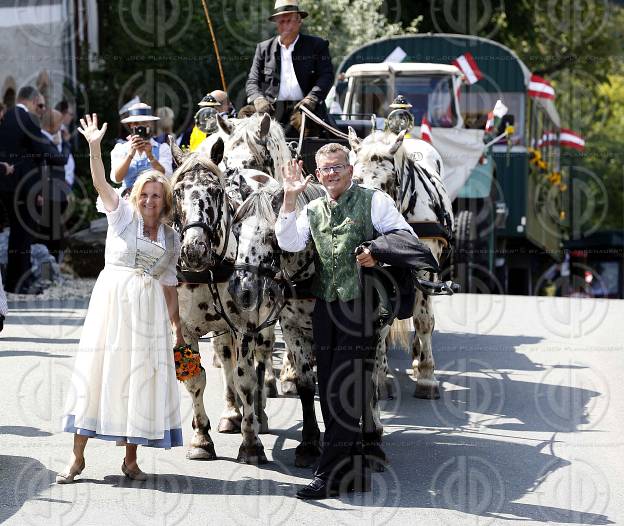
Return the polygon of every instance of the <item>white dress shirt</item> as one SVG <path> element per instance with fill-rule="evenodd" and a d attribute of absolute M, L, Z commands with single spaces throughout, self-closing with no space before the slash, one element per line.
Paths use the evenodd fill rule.
<path fill-rule="evenodd" d="M 292 59 L 292 55 L 295 45 L 299 38 L 299 34 L 294 42 L 289 46 L 284 46 L 281 42 L 281 37 L 278 37 L 278 42 L 280 46 L 281 60 L 280 87 L 277 100 L 282 101 L 299 101 L 305 97 L 298 82 L 295 72 Z"/>
<path fill-rule="evenodd" d="M 280 212 L 275 228 L 275 232 L 280 248 L 288 252 L 297 252 L 303 250 L 306 246 L 310 236 L 310 228 L 308 216 L 308 205 L 297 215 L 296 211 L 288 213 Z M 391 197 L 380 191 L 375 191 L 371 201 L 371 220 L 376 231 L 382 234 L 395 230 L 407 230 L 417 237 L 397 208 Z M 328 199 L 328 196 L 321 199 Z"/>

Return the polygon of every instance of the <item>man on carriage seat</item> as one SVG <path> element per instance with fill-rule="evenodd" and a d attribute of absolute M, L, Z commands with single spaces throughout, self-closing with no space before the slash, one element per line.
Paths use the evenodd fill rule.
<path fill-rule="evenodd" d="M 302 21 L 309 14 L 299 8 L 298 0 L 276 0 L 274 12 L 268 19 L 275 23 L 279 35 L 258 44 L 246 85 L 246 91 L 249 103 L 253 103 L 258 113 L 269 113 L 284 126 L 287 137 L 298 137 L 300 118 L 299 106 L 305 106 L 326 122 L 330 122 L 327 109 L 324 101 L 333 83 L 333 69 L 327 41 L 318 37 L 300 33 Z"/>

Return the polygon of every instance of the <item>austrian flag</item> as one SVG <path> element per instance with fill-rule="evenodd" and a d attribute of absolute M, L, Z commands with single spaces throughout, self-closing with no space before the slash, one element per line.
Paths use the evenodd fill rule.
<path fill-rule="evenodd" d="M 538 98 L 555 99 L 555 91 L 551 84 L 545 79 L 537 75 L 532 74 L 531 77 L 528 89 L 528 95 L 531 97 Z"/>
<path fill-rule="evenodd" d="M 483 74 L 478 67 L 473 55 L 469 52 L 467 52 L 453 60 L 452 64 L 458 67 L 463 73 L 468 84 L 474 84 L 483 78 Z"/>
<path fill-rule="evenodd" d="M 423 115 L 423 118 L 422 118 L 420 131 L 421 135 L 421 140 L 425 141 L 431 144 L 432 143 L 431 128 L 430 124 L 426 116 L 427 115 Z"/>
<path fill-rule="evenodd" d="M 566 147 L 575 149 L 579 151 L 584 151 L 585 147 L 585 141 L 581 135 L 569 129 L 562 128 L 560 131 L 560 144 L 562 147 Z"/>

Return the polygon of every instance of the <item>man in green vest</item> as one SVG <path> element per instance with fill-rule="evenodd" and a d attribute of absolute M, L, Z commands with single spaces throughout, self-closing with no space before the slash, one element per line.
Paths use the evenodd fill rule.
<path fill-rule="evenodd" d="M 316 271 L 313 289 L 317 299 L 313 316 L 313 337 L 317 366 L 319 393 L 325 429 L 323 450 L 313 481 L 296 494 L 303 499 L 322 499 L 337 494 L 340 489 L 354 488 L 365 490 L 366 486 L 358 445 L 361 441 L 360 420 L 372 389 L 372 368 L 377 340 L 373 302 L 364 298 L 359 286 L 358 266 L 371 267 L 377 264 L 367 248 L 356 256 L 355 250 L 364 242 L 391 231 L 406 230 L 415 235 L 388 194 L 355 184 L 352 180 L 353 168 L 349 161 L 349 149 L 333 142 L 320 148 L 316 155 L 317 177 L 325 188 L 326 196 L 311 201 L 298 215 L 295 210 L 297 197 L 305 189 L 311 178 L 302 176 L 302 162 L 293 161 L 284 172 L 284 199 L 276 226 L 276 236 L 281 249 L 291 252 L 303 250 L 311 236 L 316 248 Z"/>

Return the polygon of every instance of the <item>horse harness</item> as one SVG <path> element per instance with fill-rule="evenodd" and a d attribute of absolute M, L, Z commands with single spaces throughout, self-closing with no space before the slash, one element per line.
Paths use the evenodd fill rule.
<path fill-rule="evenodd" d="M 222 317 L 233 333 L 240 334 L 245 338 L 253 337 L 268 327 L 276 323 L 287 301 L 297 295 L 297 290 L 308 292 L 312 277 L 300 282 L 295 281 L 311 266 L 312 259 L 290 276 L 284 269 L 280 269 L 277 265 L 264 265 L 237 264 L 227 260 L 224 256 L 227 252 L 229 240 L 233 222 L 230 203 L 228 203 L 225 243 L 221 252 L 215 259 L 213 268 L 199 272 L 184 270 L 178 264 L 178 280 L 186 284 L 208 285 L 213 299 L 213 306 L 217 314 Z M 218 285 L 229 281 L 235 271 L 245 271 L 272 280 L 277 286 L 276 300 L 267 317 L 262 323 L 252 329 L 245 330 L 238 327 L 228 314 L 224 307 Z M 201 228 L 209 238 L 211 233 L 210 226 L 203 221 L 196 221 L 183 226 L 180 233 L 181 239 L 189 228 Z M 274 253 L 274 262 L 279 261 L 283 253 L 278 246 Z"/>

